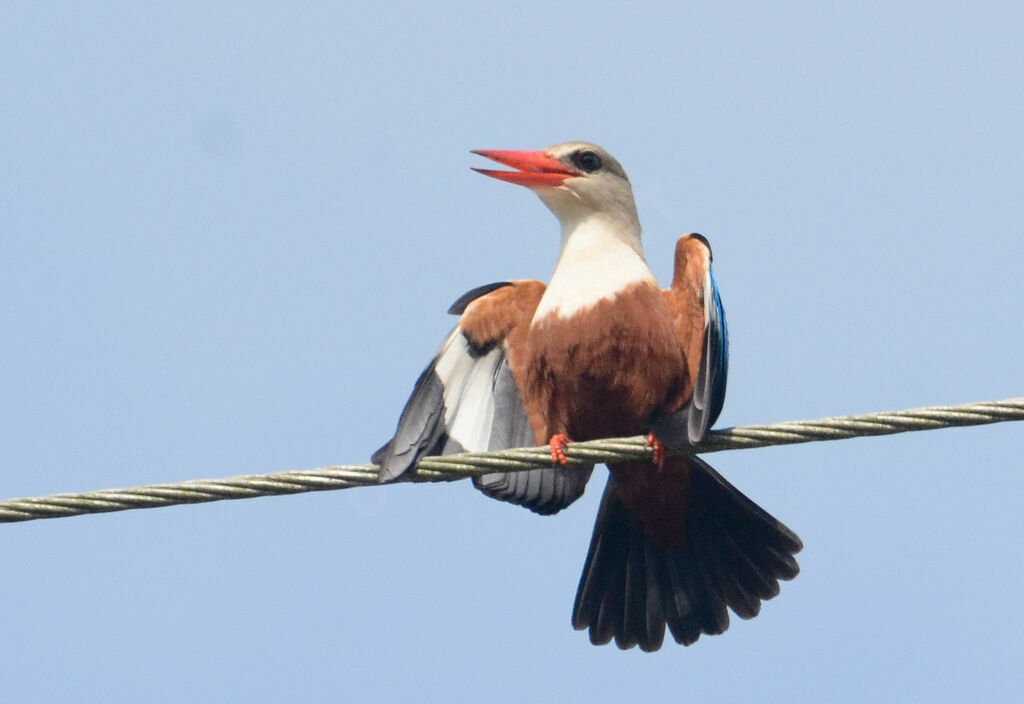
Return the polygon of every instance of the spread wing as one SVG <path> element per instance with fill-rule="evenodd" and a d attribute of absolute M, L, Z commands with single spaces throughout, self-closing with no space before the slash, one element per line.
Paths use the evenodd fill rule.
<path fill-rule="evenodd" d="M 535 445 L 538 441 L 524 408 L 514 370 L 534 312 L 546 287 L 538 281 L 513 281 L 486 285 L 468 292 L 454 303 L 448 312 L 461 315 L 460 322 L 443 343 L 433 361 L 420 376 L 400 418 L 394 437 L 372 456 L 373 462 L 380 464 L 380 481 L 391 481 L 401 476 L 425 456 L 470 451 L 484 451 Z M 474 485 L 488 496 L 523 506 L 541 514 L 552 514 L 569 505 L 582 494 L 591 471 L 554 467 L 520 472 L 492 473 L 474 478 Z"/>
<path fill-rule="evenodd" d="M 673 313 L 678 337 L 683 347 L 693 386 L 692 396 L 680 411 L 655 420 L 651 427 L 660 440 L 668 444 L 695 443 L 702 439 L 718 418 L 724 404 L 728 370 L 728 337 L 725 313 L 711 265 L 712 257 L 709 243 L 702 235 L 692 234 L 681 237 L 676 246 L 675 273 L 671 288 L 663 293 Z"/>

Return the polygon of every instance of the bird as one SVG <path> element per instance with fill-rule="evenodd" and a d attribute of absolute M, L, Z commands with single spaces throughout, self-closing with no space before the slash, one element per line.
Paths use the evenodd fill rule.
<path fill-rule="evenodd" d="M 587 629 L 591 643 L 654 651 L 662 647 L 667 629 L 677 643 L 690 646 L 703 634 L 720 634 L 729 627 L 729 609 L 744 620 L 758 615 L 762 602 L 779 594 L 779 581 L 797 577 L 800 537 L 752 501 L 698 456 L 669 455 L 665 449 L 695 444 L 705 436 L 723 409 L 728 369 L 728 333 L 708 240 L 699 234 L 684 235 L 676 242 L 672 285 L 661 290 L 646 260 L 632 187 L 621 164 L 603 148 L 587 142 L 565 142 L 539 151 L 479 150 L 474 153 L 513 170 L 473 169 L 481 174 L 531 189 L 558 219 L 561 227 L 561 250 L 550 281 L 508 280 L 477 287 L 457 299 L 448 312 L 460 318 L 416 383 L 391 439 L 373 455 L 382 483 L 400 478 L 426 456 L 547 444 L 552 452 L 552 467 L 516 472 L 494 472 L 473 478 L 475 486 L 486 495 L 548 516 L 563 510 L 583 494 L 594 466 L 569 467 L 565 449 L 574 441 L 647 434 L 652 459 L 611 463 L 570 619 L 576 630 Z"/>

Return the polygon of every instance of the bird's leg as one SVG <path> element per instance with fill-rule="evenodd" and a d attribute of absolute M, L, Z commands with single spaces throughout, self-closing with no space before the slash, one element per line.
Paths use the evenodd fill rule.
<path fill-rule="evenodd" d="M 565 445 L 572 441 L 565 433 L 560 433 L 552 436 L 549 442 L 553 462 L 558 465 L 567 466 L 568 462 L 565 452 Z"/>
<path fill-rule="evenodd" d="M 660 469 L 663 467 L 666 455 L 665 447 L 655 436 L 653 432 L 649 432 L 646 443 L 652 447 L 652 463 Z"/>

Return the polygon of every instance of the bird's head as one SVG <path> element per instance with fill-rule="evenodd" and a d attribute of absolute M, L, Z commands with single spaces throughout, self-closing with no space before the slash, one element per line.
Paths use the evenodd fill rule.
<path fill-rule="evenodd" d="M 612 223 L 623 225 L 639 233 L 639 223 L 632 189 L 627 175 L 617 160 L 599 146 L 584 142 L 567 142 L 538 151 L 480 150 L 474 153 L 519 170 L 505 171 L 474 168 L 477 172 L 508 182 L 526 186 L 535 192 L 561 222 L 564 230 L 572 230 L 576 225 L 595 216 L 609 219 Z"/>

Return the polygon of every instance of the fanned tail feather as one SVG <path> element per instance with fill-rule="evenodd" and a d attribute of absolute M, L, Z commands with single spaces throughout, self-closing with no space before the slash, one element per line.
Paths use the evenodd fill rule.
<path fill-rule="evenodd" d="M 589 630 L 591 642 L 602 645 L 613 640 L 623 649 L 638 645 L 644 651 L 658 650 L 663 642 L 666 626 L 676 641 L 687 646 L 704 634 L 722 634 L 729 626 L 728 608 L 745 620 L 757 616 L 762 602 L 779 594 L 779 580 L 791 580 L 800 571 L 794 556 L 803 546 L 798 536 L 740 492 L 701 459 L 695 458 L 671 460 L 688 463 L 689 499 L 683 533 L 673 542 L 652 535 L 650 529 L 624 504 L 614 477 L 608 478 L 573 609 L 573 627 Z"/>

